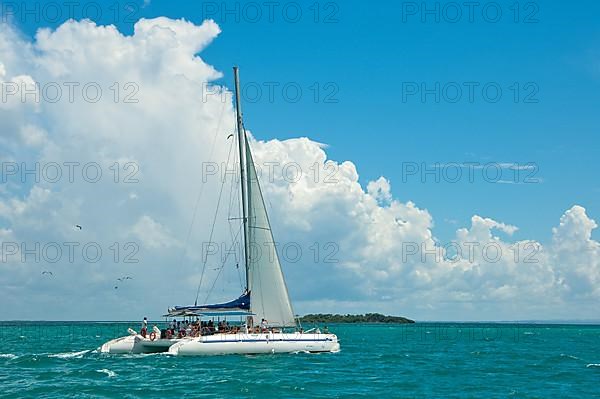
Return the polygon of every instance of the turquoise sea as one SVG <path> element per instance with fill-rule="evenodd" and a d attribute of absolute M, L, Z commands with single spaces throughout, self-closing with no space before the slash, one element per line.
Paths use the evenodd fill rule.
<path fill-rule="evenodd" d="M 508 324 L 418 323 L 414 325 L 329 325 L 329 329 L 340 337 L 342 348 L 340 353 L 179 358 L 162 355 L 103 355 L 95 349 L 110 338 L 126 335 L 127 326 L 137 327 L 139 323 L 38 323 L 0 322 L 0 396 L 43 398 L 69 397 L 160 398 L 211 397 L 296 398 L 376 397 L 437 398 L 579 398 L 600 396 L 600 326 L 579 325 Z"/>

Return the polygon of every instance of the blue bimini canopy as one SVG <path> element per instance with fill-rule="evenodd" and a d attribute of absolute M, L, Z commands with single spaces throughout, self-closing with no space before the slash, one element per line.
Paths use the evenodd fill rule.
<path fill-rule="evenodd" d="M 225 303 L 215 304 L 211 304 L 196 306 L 177 306 L 168 310 L 172 314 L 177 313 L 184 313 L 188 312 L 201 313 L 206 310 L 243 310 L 248 311 L 250 308 L 250 293 L 248 292 L 238 298 L 232 301 Z"/>

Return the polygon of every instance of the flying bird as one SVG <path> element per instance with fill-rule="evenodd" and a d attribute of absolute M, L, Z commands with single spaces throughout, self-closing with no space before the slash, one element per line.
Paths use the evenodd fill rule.
<path fill-rule="evenodd" d="M 53 273 L 50 271 L 44 271 L 43 270 L 42 275 L 48 275 L 53 276 Z"/>
<path fill-rule="evenodd" d="M 75 225 L 75 227 L 81 231 L 82 230 L 82 226 L 80 225 Z"/>
<path fill-rule="evenodd" d="M 227 140 L 233 137 L 233 134 L 230 134 L 227 138 Z"/>
<path fill-rule="evenodd" d="M 123 276 L 125 277 L 118 278 L 117 281 L 119 282 L 123 282 L 127 280 L 133 280 L 133 278 L 129 276 Z M 114 289 L 118 289 L 118 285 L 119 284 L 115 285 Z"/>

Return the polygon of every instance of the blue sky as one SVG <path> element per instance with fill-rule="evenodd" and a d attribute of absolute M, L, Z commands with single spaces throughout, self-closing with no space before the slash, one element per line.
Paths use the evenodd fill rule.
<path fill-rule="evenodd" d="M 591 1 L 567 6 L 559 2 L 483 2 L 471 10 L 461 2 L 386 2 L 375 6 L 366 2 L 194 2 L 153 0 L 133 2 L 80 2 L 75 9 L 75 22 L 64 23 L 69 13 L 68 2 L 0 2 L 11 26 L 0 26 L 0 77 L 14 81 L 26 77 L 43 82 L 49 79 L 110 82 L 134 79 L 140 86 L 138 105 L 102 103 L 0 104 L 0 155 L 28 162 L 62 160 L 138 162 L 141 182 L 135 186 L 98 183 L 0 185 L 0 240 L 135 240 L 148 273 L 125 269 L 136 276 L 129 289 L 114 290 L 112 282 L 124 272 L 122 263 L 89 264 L 78 274 L 66 264 L 55 270 L 56 280 L 39 279 L 39 265 L 0 264 L 0 285 L 11 310 L 52 308 L 51 316 L 70 314 L 72 298 L 86 297 L 72 317 L 84 318 L 97 303 L 104 303 L 102 317 L 129 318 L 149 308 L 158 315 L 166 306 L 187 301 L 197 285 L 198 253 L 218 190 L 209 185 L 190 241 L 185 236 L 200 183 L 198 175 L 216 131 L 231 129 L 233 109 L 215 98 L 199 99 L 199 82 L 215 82 L 216 71 L 224 73 L 215 83 L 232 88 L 231 65 L 241 66 L 245 124 L 257 141 L 251 142 L 258 161 L 294 160 L 306 169 L 328 157 L 338 169 L 340 180 L 336 185 L 289 184 L 278 180 L 263 184 L 277 239 L 302 243 L 307 255 L 313 242 L 339 244 L 339 265 L 320 261 L 282 262 L 299 313 L 319 311 L 405 313 L 418 319 L 594 318 L 600 290 L 600 246 L 594 220 L 600 219 L 599 139 L 600 69 L 600 5 Z M 531 264 L 505 256 L 499 263 L 478 259 L 459 263 L 414 259 L 404 261 L 400 254 L 405 242 L 424 242 L 440 246 L 451 241 L 497 243 L 506 250 L 532 241 L 541 244 L 540 263 Z M 146 304 L 137 300 L 150 287 L 163 284 L 165 263 L 172 266 L 176 258 L 184 261 L 168 270 L 178 291 L 161 290 Z M 75 237 L 70 224 L 95 226 Z M 119 32 L 80 21 L 88 16 L 100 26 L 115 24 Z M 221 290 L 221 301 L 239 293 Z M 40 28 L 60 29 L 35 36 Z M 227 158 L 221 147 L 213 159 Z M 53 19 L 56 4 L 63 16 Z"/>
<path fill-rule="evenodd" d="M 146 6 L 131 7 L 132 2 L 99 2 L 103 14 L 98 23 L 114 23 L 127 34 L 139 17 L 169 16 L 201 23 L 205 16 L 214 18 L 224 32 L 203 53 L 203 58 L 225 73 L 222 83 L 231 85 L 230 65 L 234 62 L 242 66 L 242 78 L 262 86 L 261 98 L 256 103 L 245 102 L 246 123 L 260 139 L 306 136 L 329 145 L 328 155 L 337 160 L 351 159 L 357 165 L 363 183 L 384 175 L 391 181 L 393 194 L 403 201 L 412 200 L 436 215 L 435 235 L 447 239 L 458 223 L 467 223 L 473 213 L 489 216 L 520 226 L 516 237 L 535 235 L 544 241 L 559 214 L 576 202 L 586 207 L 592 216 L 597 215 L 600 196 L 598 153 L 600 145 L 598 138 L 600 91 L 600 26 L 597 22 L 600 4 L 593 1 L 578 2 L 577 6 L 556 1 L 520 2 L 518 17 L 512 1 L 493 2 L 484 15 L 484 2 L 474 10 L 473 22 L 469 21 L 468 8 L 461 6 L 462 16 L 453 24 L 455 10 L 445 2 L 425 2 L 427 8 L 440 12 L 425 15 L 420 2 L 382 2 L 376 6 L 366 1 L 324 2 L 283 2 L 274 7 L 271 22 L 268 7 L 259 3 L 163 1 L 153 0 Z M 541 184 L 496 184 L 476 176 L 474 184 L 462 179 L 457 183 L 437 182 L 430 174 L 424 181 L 412 175 L 403 180 L 402 162 L 437 164 L 472 162 L 481 163 L 536 163 Z M 439 104 L 430 94 L 423 103 L 418 94 L 401 101 L 405 82 L 431 87 L 456 82 L 464 88 L 462 99 L 452 104 L 442 95 Z M 502 88 L 502 97 L 496 104 L 485 100 L 480 88 L 491 81 Z M 282 87 L 288 83 L 297 83 L 304 93 L 296 104 L 285 100 Z M 30 35 L 41 26 L 57 26 L 51 22 L 26 17 L 22 29 Z M 465 82 L 478 82 L 473 102 L 468 102 Z M 271 102 L 265 82 L 279 82 Z M 75 15 L 95 16 L 93 8 L 77 8 Z M 315 83 L 319 83 L 320 100 L 314 101 Z M 502 12 L 499 22 L 493 23 L 496 8 Z M 535 89 L 534 103 L 523 102 Z M 299 22 L 294 22 L 296 9 L 303 11 Z M 519 102 L 514 101 L 515 90 L 520 94 Z M 337 103 L 325 102 L 327 94 Z M 263 16 L 256 18 L 255 9 L 259 9 Z M 121 13 L 115 18 L 116 4 Z M 35 2 L 26 2 L 31 10 Z"/>

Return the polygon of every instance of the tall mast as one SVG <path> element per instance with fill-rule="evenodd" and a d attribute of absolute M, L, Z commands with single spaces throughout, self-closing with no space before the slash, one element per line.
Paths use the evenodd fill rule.
<path fill-rule="evenodd" d="M 244 261 L 246 273 L 246 289 L 249 289 L 249 263 L 248 220 L 247 187 L 244 157 L 246 144 L 246 137 L 243 125 L 240 94 L 239 71 L 238 66 L 233 67 L 235 83 L 235 95 L 237 120 L 238 142 L 240 169 L 241 192 L 242 196 L 242 218 L 243 222 L 244 244 Z"/>

